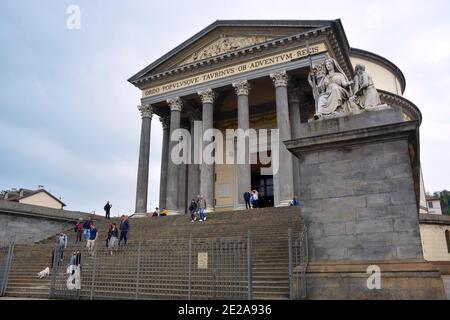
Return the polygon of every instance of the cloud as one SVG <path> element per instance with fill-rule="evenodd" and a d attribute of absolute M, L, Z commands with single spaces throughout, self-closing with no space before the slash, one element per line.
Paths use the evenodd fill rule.
<path fill-rule="evenodd" d="M 366 13 L 366 18 L 364 19 L 366 28 L 370 29 L 371 30 L 381 30 L 383 21 L 382 12 L 381 7 L 378 5 L 371 5 L 367 8 Z"/>
<path fill-rule="evenodd" d="M 26 174 L 33 175 L 43 184 L 50 187 L 45 181 L 54 181 L 54 185 L 62 185 L 62 189 L 57 190 L 53 187 L 54 191 L 63 196 L 63 200 L 74 210 L 89 210 L 93 205 L 81 205 L 79 193 L 84 194 L 96 194 L 99 200 L 108 198 L 120 203 L 124 211 L 131 212 L 135 189 L 137 163 L 132 157 L 110 158 L 105 154 L 103 158 L 92 157 L 88 154 L 79 154 L 64 144 L 55 137 L 50 137 L 45 133 L 21 127 L 0 123 L 0 132 L 6 133 L 15 139 L 7 139 L 0 145 L 0 154 L 5 155 L 14 155 L 9 157 L 10 161 L 3 159 L 5 168 L 12 168 L 16 171 L 22 171 Z M 153 159 L 150 168 L 150 181 L 159 181 L 159 163 Z M 152 193 L 149 198 L 151 202 L 155 203 L 159 190 L 152 185 Z M 2 181 L 12 180 L 4 171 Z M 28 159 L 21 163 L 15 163 L 15 159 Z M 15 186 L 33 188 L 37 185 Z M 71 198 L 76 198 L 78 203 L 72 203 Z M 120 197 L 125 194 L 125 198 Z M 70 190 L 79 190 L 74 192 Z"/>
<path fill-rule="evenodd" d="M 217 19 L 342 19 L 351 46 L 375 52 L 395 62 L 405 74 L 407 82 L 406 97 L 418 105 L 425 117 L 421 129 L 422 161 L 427 189 L 436 190 L 448 188 L 448 175 L 442 173 L 450 159 L 450 152 L 443 147 L 435 155 L 436 145 L 445 145 L 450 126 L 450 77 L 447 73 L 450 61 L 450 46 L 446 40 L 450 30 L 448 19 L 449 4 L 445 1 L 381 1 L 374 3 L 347 1 L 301 2 L 296 0 L 280 1 L 275 5 L 270 1 L 199 1 L 191 2 L 169 1 L 159 2 L 147 1 L 115 2 L 105 5 L 101 1 L 80 0 L 75 3 L 81 7 L 82 30 L 66 30 L 67 10 L 72 1 L 47 2 L 23 1 L 19 4 L 12 1 L 0 1 L 0 34 L 2 71 L 0 75 L 0 136 L 4 139 L 0 145 L 0 164 L 7 167 L 8 171 L 0 171 L 0 187 L 46 185 L 66 200 L 72 209 L 102 211 L 103 201 L 110 200 L 114 203 L 113 213 L 134 208 L 140 129 L 140 117 L 136 107 L 140 100 L 140 91 L 125 80 Z M 149 195 L 149 208 L 157 205 L 161 149 L 161 127 L 155 116 L 152 123 Z"/>

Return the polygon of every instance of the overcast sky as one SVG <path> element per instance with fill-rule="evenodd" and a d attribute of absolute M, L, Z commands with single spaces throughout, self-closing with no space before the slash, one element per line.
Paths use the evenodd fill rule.
<path fill-rule="evenodd" d="M 109 199 L 113 204 L 112 214 L 133 212 L 134 208 L 140 127 L 140 116 L 136 107 L 140 101 L 140 91 L 127 82 L 128 78 L 217 19 L 341 19 L 351 46 L 374 52 L 392 61 L 404 72 L 407 82 L 405 96 L 420 108 L 424 118 L 421 130 L 421 159 L 426 189 L 430 191 L 450 189 L 450 40 L 449 1 L 298 1 L 236 1 L 228 0 L 178 1 L 48 0 L 44 1 L 2 0 L 0 4 L 0 189 L 19 188 L 35 188 L 40 184 L 64 201 L 70 210 L 103 212 L 103 205 Z M 149 209 L 157 205 L 159 194 L 159 178 L 162 134 L 159 122 L 156 116 L 152 121 Z M 81 8 L 81 30 L 70 30 L 66 27 L 67 7 L 73 3 Z"/>

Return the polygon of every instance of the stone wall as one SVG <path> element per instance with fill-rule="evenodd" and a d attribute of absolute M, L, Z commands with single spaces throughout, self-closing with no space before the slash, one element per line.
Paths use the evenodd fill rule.
<path fill-rule="evenodd" d="M 343 261 L 410 259 L 419 259 L 423 257 L 420 236 L 416 196 L 409 147 L 409 136 L 415 132 L 415 124 L 403 124 L 400 110 L 386 110 L 379 112 L 365 112 L 359 115 L 321 121 L 303 125 L 302 139 L 289 143 L 291 151 L 300 155 L 300 167 L 302 214 L 309 226 L 309 248 L 311 261 Z"/>
<path fill-rule="evenodd" d="M 424 254 L 424 258 L 428 261 L 435 261 L 442 262 L 446 261 L 450 262 L 450 255 L 446 240 L 445 233 L 448 229 L 450 233 L 450 216 L 442 215 L 432 215 L 424 214 L 419 216 L 420 222 L 420 230 Z"/>
<path fill-rule="evenodd" d="M 62 210 L 48 208 L 29 205 L 13 202 L 1 200 L 0 203 L 0 245 L 7 243 L 14 237 L 17 244 L 22 244 L 31 243 L 43 240 L 55 235 L 63 229 L 72 229 L 77 219 L 81 217 L 85 219 L 90 215 L 86 213 Z M 69 233 L 68 236 L 74 236 Z"/>
<path fill-rule="evenodd" d="M 422 256 L 416 201 L 408 152 L 407 141 L 393 141 L 313 153 L 306 155 L 301 166 L 301 198 L 304 204 L 302 212 L 303 217 L 312 224 L 310 228 L 311 258 L 327 260 L 344 260 L 393 259 L 418 258 Z"/>
<path fill-rule="evenodd" d="M 304 279 L 302 275 L 303 266 L 294 267 L 294 293 L 299 296 L 302 286 L 306 285 L 308 299 L 444 299 L 445 293 L 440 268 L 423 259 L 419 225 L 420 181 L 420 161 L 418 133 L 419 123 L 415 121 L 403 121 L 401 110 L 388 109 L 381 111 L 374 111 L 304 124 L 302 130 L 302 138 L 285 142 L 289 150 L 300 158 L 300 193 L 302 205 L 302 216 L 309 227 L 308 238 L 309 262 Z M 374 291 L 369 288 L 367 281 L 371 273 L 367 270 L 374 265 L 380 272 L 381 287 Z"/>

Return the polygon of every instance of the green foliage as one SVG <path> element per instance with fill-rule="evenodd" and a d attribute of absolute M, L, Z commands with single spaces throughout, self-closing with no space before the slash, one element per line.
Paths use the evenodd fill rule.
<path fill-rule="evenodd" d="M 450 192 L 446 190 L 445 190 L 441 192 L 440 193 L 440 197 L 442 212 L 443 214 L 450 215 Z"/>

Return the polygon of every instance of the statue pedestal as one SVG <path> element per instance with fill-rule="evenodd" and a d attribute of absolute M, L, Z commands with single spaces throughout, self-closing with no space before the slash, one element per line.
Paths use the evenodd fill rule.
<path fill-rule="evenodd" d="M 348 261 L 317 263 L 312 263 L 308 266 L 305 282 L 301 274 L 301 268 L 294 268 L 293 273 L 293 283 L 294 299 L 301 299 L 302 285 L 306 285 L 307 298 L 311 300 L 409 300 L 445 300 L 445 291 L 439 270 L 430 263 L 423 260 L 402 260 L 400 261 L 377 261 L 363 262 Z M 367 273 L 368 267 L 376 266 L 381 270 L 380 277 L 379 289 L 372 287 L 374 283 L 368 278 L 372 275 Z M 372 290 L 368 287 L 368 280 Z"/>
<path fill-rule="evenodd" d="M 360 293 L 367 289 L 361 282 L 357 291 L 353 294 L 346 291 L 352 288 L 353 279 L 345 282 L 344 278 L 351 278 L 352 265 L 387 265 L 393 263 L 404 265 L 405 261 L 416 261 L 417 272 L 412 272 L 408 278 L 408 269 L 400 267 L 396 270 L 399 279 L 396 297 L 412 299 L 422 297 L 416 289 L 418 283 L 425 285 L 430 278 L 442 283 L 438 273 L 421 273 L 424 263 L 420 235 L 418 214 L 420 199 L 420 170 L 418 140 L 418 121 L 403 122 L 402 111 L 394 109 L 384 109 L 380 111 L 366 111 L 359 114 L 302 124 L 302 138 L 285 142 L 288 149 L 300 159 L 300 202 L 302 206 L 302 216 L 308 225 L 309 261 L 316 264 L 330 263 L 336 265 L 347 264 L 348 270 L 342 268 L 316 281 L 308 282 L 308 292 L 320 291 L 319 286 L 339 291 L 329 295 L 336 298 L 357 299 L 363 297 Z M 381 298 L 392 298 L 391 291 L 377 291 Z M 441 298 L 442 292 L 438 290 L 431 293 L 426 297 Z M 310 275 L 308 270 L 307 278 L 318 275 L 314 272 Z M 405 283 L 400 286 L 403 280 L 411 285 L 410 290 Z M 340 273 L 339 279 L 334 278 Z"/>
<path fill-rule="evenodd" d="M 145 213 L 136 213 L 132 215 L 129 217 L 133 219 L 138 218 L 147 218 L 147 214 Z"/>

